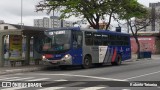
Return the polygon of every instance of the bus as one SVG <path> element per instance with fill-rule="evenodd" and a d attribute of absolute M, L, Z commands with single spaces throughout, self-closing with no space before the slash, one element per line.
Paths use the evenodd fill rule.
<path fill-rule="evenodd" d="M 42 54 L 42 60 L 45 65 L 57 65 L 61 67 L 59 68 L 64 68 L 69 65 L 81 65 L 83 69 L 84 68 L 89 68 L 93 65 L 101 65 L 105 64 L 110 63 L 113 65 L 120 65 L 121 63 L 122 62 L 131 58 L 131 52 L 130 35 L 128 34 L 123 33 L 119 32 L 115 32 L 107 30 L 84 29 L 73 27 L 75 28 L 65 28 L 53 29 L 45 30 L 41 36 L 36 38 L 36 50 L 40 53 Z"/>

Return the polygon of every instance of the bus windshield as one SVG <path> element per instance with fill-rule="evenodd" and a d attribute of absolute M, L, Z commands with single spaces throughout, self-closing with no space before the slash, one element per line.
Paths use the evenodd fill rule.
<path fill-rule="evenodd" d="M 62 51 L 70 49 L 71 44 L 70 46 L 71 31 L 69 30 L 60 30 L 56 31 L 49 31 L 45 32 L 46 37 L 44 38 L 42 38 L 42 51 L 45 52 L 45 51 L 49 52 L 58 51 Z"/>

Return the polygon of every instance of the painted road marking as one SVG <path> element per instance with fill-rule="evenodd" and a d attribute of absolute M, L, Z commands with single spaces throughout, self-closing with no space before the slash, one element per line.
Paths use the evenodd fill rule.
<path fill-rule="evenodd" d="M 60 79 L 58 80 L 53 80 L 56 81 L 69 81 L 64 79 Z"/>
<path fill-rule="evenodd" d="M 28 79 L 31 79 L 35 77 L 28 77 L 26 78 L 20 78 L 16 79 L 6 80 L 7 81 L 20 81 Z"/>
<path fill-rule="evenodd" d="M 11 72 L 23 70 L 24 69 L 13 69 L 9 70 L 7 70 L 5 71 Z"/>
<path fill-rule="evenodd" d="M 90 87 L 82 89 L 78 89 L 81 90 L 97 90 L 106 88 L 107 87 L 102 87 L 98 86 L 96 87 Z"/>
<path fill-rule="evenodd" d="M 27 81 L 40 81 L 50 79 L 48 78 L 38 78 L 38 79 L 26 80 Z"/>
<path fill-rule="evenodd" d="M 155 74 L 160 73 L 160 71 L 156 71 L 158 72 L 154 72 L 146 74 L 141 75 L 128 78 L 124 79 L 126 81 L 131 79 L 140 78 L 138 77 L 143 77 Z"/>
<path fill-rule="evenodd" d="M 1 78 L 0 80 L 5 80 L 12 79 L 21 78 L 19 77 L 12 77 L 10 78 Z"/>
<path fill-rule="evenodd" d="M 1 89 L 2 90 L 15 90 L 27 88 L 28 87 L 13 87 L 9 88 Z"/>
<path fill-rule="evenodd" d="M 37 89 L 38 90 L 56 90 L 65 88 L 67 87 L 49 87 L 49 88 Z"/>
<path fill-rule="evenodd" d="M 103 77 L 89 76 L 83 75 L 79 75 L 65 74 L 38 74 L 39 75 L 43 75 L 47 76 L 45 75 L 58 76 L 64 76 L 75 77 L 79 77 L 88 78 L 99 79 L 103 80 L 116 81 L 127 81 L 125 80 L 118 79 L 108 78 Z M 34 75 L 38 75 L 36 74 L 34 74 Z M 33 75 L 33 74 L 32 74 L 32 75 Z"/>

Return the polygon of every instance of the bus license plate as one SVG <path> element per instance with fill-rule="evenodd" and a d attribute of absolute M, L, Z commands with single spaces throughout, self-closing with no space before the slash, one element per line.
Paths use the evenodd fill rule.
<path fill-rule="evenodd" d="M 52 63 L 57 63 L 57 61 L 52 61 Z"/>

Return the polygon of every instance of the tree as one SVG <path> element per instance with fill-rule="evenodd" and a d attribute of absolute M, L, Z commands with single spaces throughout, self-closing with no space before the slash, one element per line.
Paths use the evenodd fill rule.
<path fill-rule="evenodd" d="M 150 15 L 149 10 L 142 5 L 140 4 L 135 0 L 133 0 L 132 3 L 125 4 L 125 6 L 123 6 L 123 8 L 121 12 L 119 12 L 119 17 L 122 19 L 126 20 L 128 25 L 129 25 L 131 31 L 133 36 L 134 37 L 137 44 L 138 49 L 137 50 L 137 59 L 140 59 L 140 44 L 138 40 L 138 30 L 139 32 L 142 28 L 143 29 L 149 25 L 151 20 L 150 17 Z M 133 18 L 134 20 L 134 21 L 132 20 Z"/>
<path fill-rule="evenodd" d="M 38 3 L 40 4 L 36 5 L 36 10 L 39 11 L 47 10 L 49 14 L 52 10 L 57 10 L 61 12 L 61 18 L 67 18 L 73 15 L 77 17 L 79 16 L 83 16 L 83 18 L 85 18 L 94 29 L 99 29 L 99 22 L 102 18 L 103 21 L 106 17 L 107 16 L 109 16 L 108 25 L 107 23 L 106 30 L 107 30 L 110 25 L 112 17 L 117 14 L 117 12 L 121 11 L 123 5 L 125 5 L 127 1 L 127 3 L 129 3 L 135 0 L 44 0 Z"/>

